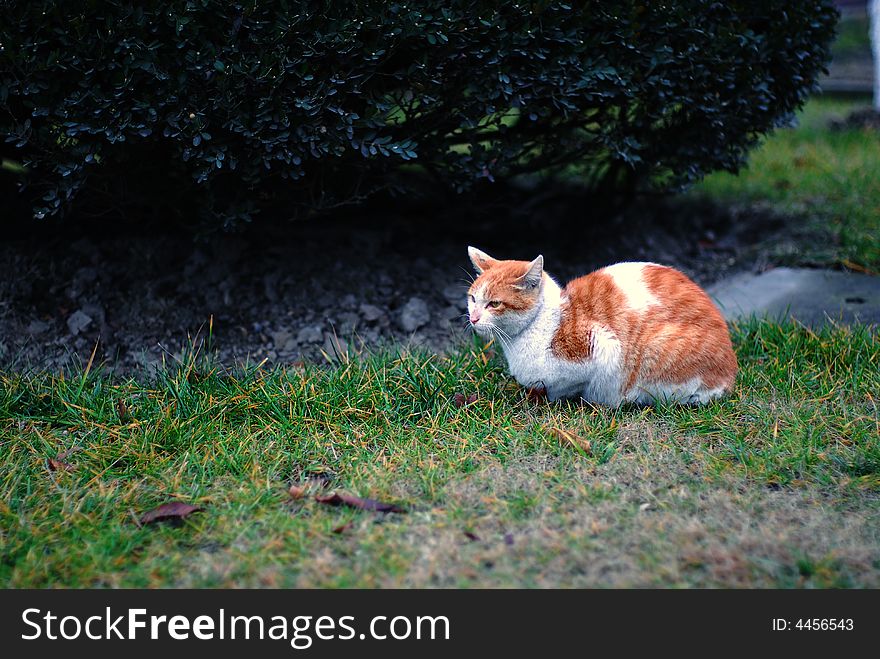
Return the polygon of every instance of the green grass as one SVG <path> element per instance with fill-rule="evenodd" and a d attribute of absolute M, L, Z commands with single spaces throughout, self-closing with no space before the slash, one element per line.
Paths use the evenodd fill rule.
<path fill-rule="evenodd" d="M 840 265 L 880 272 L 880 132 L 856 129 L 833 131 L 827 126 L 831 117 L 843 117 L 860 105 L 855 101 L 820 97 L 812 99 L 800 114 L 798 128 L 778 130 L 750 155 L 748 166 L 737 175 L 716 172 L 697 186 L 692 194 L 707 196 L 722 203 L 764 203 L 792 216 L 791 231 L 798 235 L 796 252 L 783 255 L 783 260 L 797 264 Z"/>
<path fill-rule="evenodd" d="M 497 357 L 476 344 L 447 356 L 414 353 L 364 356 L 328 369 L 253 370 L 231 374 L 195 357 L 164 369 L 149 380 L 118 380 L 86 368 L 65 375 L 5 373 L 0 380 L 0 585 L 14 587 L 303 586 L 880 586 L 880 416 L 880 339 L 863 328 L 821 330 L 753 321 L 734 329 L 742 373 L 734 396 L 707 406 L 609 409 L 574 403 L 535 404 L 505 375 Z M 309 498 L 291 499 L 289 485 L 319 480 L 334 489 L 406 505 L 408 514 L 383 514 L 329 507 Z M 170 499 L 196 503 L 205 509 L 178 524 L 138 525 L 139 515 Z M 591 441 L 587 453 L 555 437 L 554 426 Z M 48 459 L 75 448 L 65 459 L 74 469 L 49 470 Z M 477 394 L 477 402 L 457 408 L 454 394 Z"/>

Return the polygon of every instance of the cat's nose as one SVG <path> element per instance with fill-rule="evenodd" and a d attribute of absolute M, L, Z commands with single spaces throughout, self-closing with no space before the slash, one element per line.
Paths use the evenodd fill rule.
<path fill-rule="evenodd" d="M 470 312 L 470 321 L 472 324 L 476 324 L 480 319 L 481 315 L 480 311 L 476 309 L 474 309 L 474 310 Z"/>

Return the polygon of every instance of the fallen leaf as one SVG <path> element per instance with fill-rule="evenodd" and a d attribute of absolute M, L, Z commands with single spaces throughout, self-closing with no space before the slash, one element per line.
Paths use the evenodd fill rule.
<path fill-rule="evenodd" d="M 479 536 L 469 531 L 464 531 L 464 535 L 470 540 L 475 542 L 480 540 Z"/>
<path fill-rule="evenodd" d="M 73 453 L 81 451 L 83 449 L 77 445 L 60 453 L 54 458 L 48 458 L 47 461 L 48 466 L 51 471 L 74 471 L 77 467 L 65 461 Z"/>
<path fill-rule="evenodd" d="M 353 523 L 351 521 L 332 529 L 332 533 L 337 534 L 341 534 L 353 527 Z"/>
<path fill-rule="evenodd" d="M 320 466 L 315 468 L 303 471 L 293 476 L 293 481 L 288 490 L 289 495 L 293 499 L 300 499 L 308 496 L 313 492 L 328 488 L 336 475 Z"/>
<path fill-rule="evenodd" d="M 849 260 L 850 259 L 842 259 L 840 263 L 846 267 L 846 268 L 860 272 L 870 275 L 877 276 L 880 272 L 871 269 Z"/>
<path fill-rule="evenodd" d="M 130 419 L 129 412 L 124 400 L 119 399 L 116 406 L 119 420 L 122 423 L 127 423 Z"/>
<path fill-rule="evenodd" d="M 298 499 L 302 498 L 306 496 L 308 492 L 308 487 L 294 484 L 289 487 L 288 492 L 293 499 Z"/>
<path fill-rule="evenodd" d="M 181 502 L 173 501 L 159 506 L 142 515 L 139 521 L 142 525 L 169 519 L 181 519 L 189 515 L 194 512 L 201 511 L 202 508 Z"/>
<path fill-rule="evenodd" d="M 477 401 L 477 394 L 475 393 L 465 397 L 465 395 L 461 393 L 455 393 L 453 397 L 453 401 L 455 406 L 459 408 L 468 405 L 472 404 Z"/>
<path fill-rule="evenodd" d="M 64 460 L 72 454 L 84 450 L 79 446 L 75 446 L 63 451 L 56 456 L 56 460 Z"/>
<path fill-rule="evenodd" d="M 568 443 L 587 454 L 591 453 L 591 442 L 585 438 L 581 437 L 561 428 L 555 427 L 550 427 L 549 430 L 561 443 Z"/>
<path fill-rule="evenodd" d="M 317 502 L 334 506 L 347 506 L 359 509 L 380 512 L 389 512 L 404 513 L 408 511 L 397 505 L 366 498 L 362 498 L 345 493 L 333 492 L 325 495 L 316 494 L 315 499 Z"/>

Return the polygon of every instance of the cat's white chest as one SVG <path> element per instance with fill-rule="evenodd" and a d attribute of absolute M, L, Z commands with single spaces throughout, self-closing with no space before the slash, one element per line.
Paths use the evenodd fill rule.
<path fill-rule="evenodd" d="M 615 405 L 621 401 L 622 373 L 622 346 L 617 337 L 605 328 L 596 325 L 591 333 L 591 358 L 576 362 L 559 358 L 553 353 L 552 343 L 560 324 L 561 314 L 558 304 L 548 304 L 530 326 L 503 346 L 510 373 L 523 387 L 543 387 L 551 400 L 582 395 L 586 399 Z"/>
<path fill-rule="evenodd" d="M 551 367 L 552 355 L 550 351 L 550 342 L 542 339 L 545 337 L 533 336 L 521 337 L 514 341 L 509 349 L 504 350 L 510 373 L 521 385 L 528 387 L 546 386 L 545 380 L 551 375 L 548 371 Z"/>

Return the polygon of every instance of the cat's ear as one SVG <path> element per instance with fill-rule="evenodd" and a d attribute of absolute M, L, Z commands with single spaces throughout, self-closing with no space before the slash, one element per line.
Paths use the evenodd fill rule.
<path fill-rule="evenodd" d="M 470 246 L 469 245 L 468 250 L 469 257 L 478 273 L 482 273 L 484 270 L 488 269 L 497 263 L 497 260 L 491 257 L 484 252 L 474 247 Z"/>
<path fill-rule="evenodd" d="M 524 288 L 531 289 L 538 287 L 542 280 L 544 260 L 541 254 L 537 258 L 530 262 L 525 273 L 520 279 L 522 280 Z"/>

